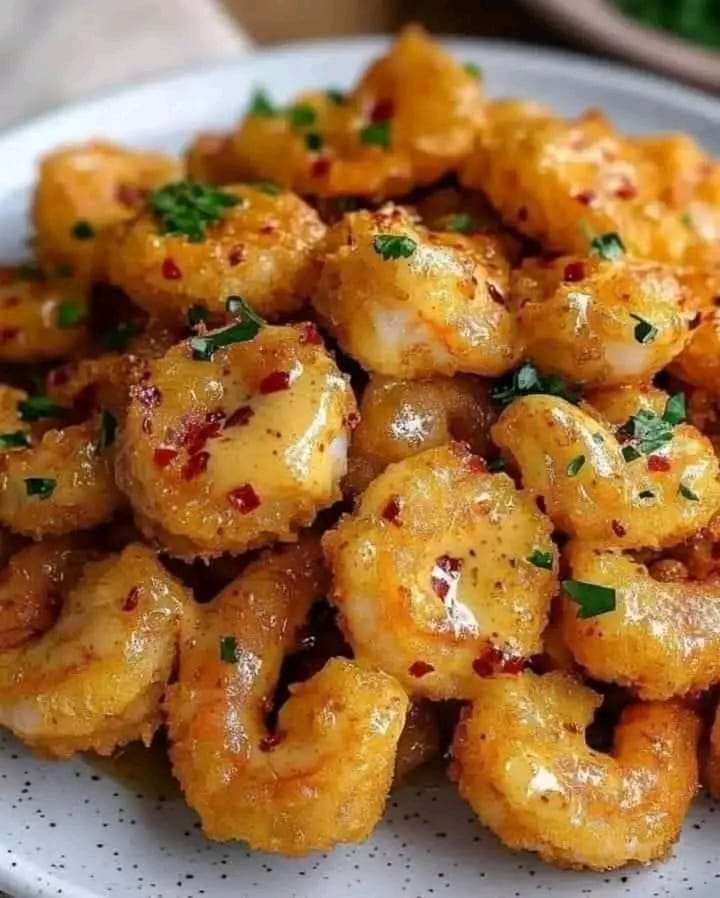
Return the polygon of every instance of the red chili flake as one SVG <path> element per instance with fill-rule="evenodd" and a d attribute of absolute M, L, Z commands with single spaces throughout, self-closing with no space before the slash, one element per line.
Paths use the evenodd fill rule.
<path fill-rule="evenodd" d="M 671 470 L 672 464 L 669 458 L 658 455 L 649 455 L 647 462 L 648 470 L 655 472 L 666 472 Z"/>
<path fill-rule="evenodd" d="M 301 325 L 300 342 L 303 344 L 315 345 L 322 344 L 322 337 L 314 323 L 310 322 L 306 322 Z"/>
<path fill-rule="evenodd" d="M 435 669 L 433 665 L 421 660 L 417 660 L 408 669 L 409 674 L 414 677 L 420 678 L 430 673 L 434 672 Z"/>
<path fill-rule="evenodd" d="M 488 472 L 487 462 L 481 457 L 476 455 L 472 455 L 467 458 L 466 463 L 467 466 L 471 472 L 479 474 L 484 474 Z"/>
<path fill-rule="evenodd" d="M 615 196 L 621 199 L 627 200 L 635 198 L 637 196 L 638 192 L 637 186 L 631 183 L 632 182 L 627 181 L 615 190 Z"/>
<path fill-rule="evenodd" d="M 326 156 L 322 156 L 315 159 L 312 163 L 310 168 L 310 172 L 313 177 L 324 177 L 329 173 L 331 166 L 331 160 Z"/>
<path fill-rule="evenodd" d="M 260 381 L 259 388 L 261 393 L 268 394 L 289 389 L 290 377 L 289 372 L 281 371 L 273 371 Z"/>
<path fill-rule="evenodd" d="M 444 554 L 436 559 L 431 578 L 431 583 L 433 590 L 439 598 L 444 600 L 450 591 L 451 586 L 459 579 L 460 573 L 462 566 L 462 559 L 452 557 Z"/>
<path fill-rule="evenodd" d="M 564 281 L 569 282 L 573 282 L 582 281 L 585 276 L 585 269 L 583 261 L 575 261 L 566 265 L 564 270 L 563 277 Z"/>
<path fill-rule="evenodd" d="M 137 400 L 141 405 L 149 409 L 157 407 L 161 403 L 162 395 L 158 387 L 150 383 L 145 382 L 136 385 L 131 388 L 131 396 Z"/>
<path fill-rule="evenodd" d="M 123 602 L 122 609 L 124 611 L 129 611 L 134 610 L 137 606 L 139 601 L 141 588 L 138 586 L 133 586 L 129 591 Z"/>
<path fill-rule="evenodd" d="M 488 292 L 491 299 L 495 302 L 502 304 L 504 301 L 504 297 L 502 293 L 494 283 L 490 282 L 488 284 Z"/>
<path fill-rule="evenodd" d="M 182 469 L 182 475 L 185 480 L 189 480 L 193 479 L 201 474 L 206 470 L 210 456 L 207 451 L 200 451 L 190 456 L 187 462 Z"/>
<path fill-rule="evenodd" d="M 264 752 L 270 752 L 282 742 L 286 737 L 286 733 L 282 731 L 277 731 L 277 732 L 269 734 L 262 738 L 259 743 L 259 749 Z"/>
<path fill-rule="evenodd" d="M 164 468 L 171 463 L 173 459 L 177 457 L 178 451 L 170 447 L 160 446 L 155 449 L 153 456 L 154 463 L 160 468 Z"/>
<path fill-rule="evenodd" d="M 225 429 L 236 426 L 243 426 L 247 425 L 254 414 L 254 410 L 248 405 L 240 407 L 229 416 L 226 420 L 224 426 Z"/>
<path fill-rule="evenodd" d="M 596 198 L 595 192 L 591 190 L 586 190 L 580 192 L 574 196 L 574 199 L 579 202 L 583 205 L 588 206 L 592 205 Z"/>
<path fill-rule="evenodd" d="M 206 413 L 201 419 L 194 415 L 187 415 L 183 422 L 183 431 L 179 441 L 181 445 L 187 449 L 188 454 L 192 456 L 204 449 L 207 440 L 218 435 L 225 417 L 224 411 L 217 409 Z"/>
<path fill-rule="evenodd" d="M 526 222 L 528 219 L 528 208 L 523 206 L 518 209 L 517 214 L 517 220 L 521 222 Z"/>
<path fill-rule="evenodd" d="M 131 209 L 135 209 L 142 205 L 147 195 L 148 191 L 135 185 L 124 183 L 120 183 L 116 190 L 116 198 L 117 202 Z"/>
<path fill-rule="evenodd" d="M 14 339 L 18 336 L 19 332 L 19 328 L 4 328 L 0 330 L 0 343 L 8 342 Z"/>
<path fill-rule="evenodd" d="M 491 645 L 484 653 L 473 661 L 473 670 L 478 675 L 484 677 L 499 673 L 512 674 L 518 674 L 525 668 L 526 664 L 525 659 L 510 655 Z"/>
<path fill-rule="evenodd" d="M 47 377 L 47 384 L 51 387 L 55 387 L 65 385 L 69 380 L 69 371 L 68 366 L 61 366 L 52 370 Z"/>
<path fill-rule="evenodd" d="M 228 257 L 228 262 L 230 266 L 235 267 L 246 259 L 246 250 L 244 244 L 236 244 L 230 251 Z"/>
<path fill-rule="evenodd" d="M 164 259 L 161 267 L 161 271 L 164 278 L 170 280 L 177 280 L 182 278 L 182 272 L 174 260 L 168 257 Z"/>
<path fill-rule="evenodd" d="M 386 520 L 400 527 L 402 523 L 398 520 L 401 509 L 401 501 L 399 496 L 393 495 L 389 500 L 381 512 L 382 517 Z"/>
<path fill-rule="evenodd" d="M 370 118 L 372 122 L 377 123 L 388 121 L 394 115 L 395 109 L 395 105 L 393 99 L 382 99 L 376 102 L 370 113 Z"/>
<path fill-rule="evenodd" d="M 626 529 L 624 525 L 619 521 L 614 519 L 611 523 L 612 530 L 620 539 L 626 535 Z"/>
<path fill-rule="evenodd" d="M 353 430 L 359 425 L 360 421 L 360 416 L 357 412 L 352 412 L 347 415 L 344 421 L 345 425 L 351 430 Z"/>
<path fill-rule="evenodd" d="M 251 512 L 260 506 L 261 501 L 251 484 L 247 483 L 233 490 L 228 493 L 228 500 L 233 507 L 241 513 L 244 514 Z"/>

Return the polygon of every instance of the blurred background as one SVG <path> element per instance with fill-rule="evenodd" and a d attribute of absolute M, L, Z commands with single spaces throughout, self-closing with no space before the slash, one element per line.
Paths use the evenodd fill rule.
<path fill-rule="evenodd" d="M 720 91 L 720 0 L 0 0 L 0 128 L 72 99 L 174 69 L 236 58 L 256 46 L 293 40 L 396 31 L 404 22 L 419 21 L 434 32 L 519 41 L 534 45 L 556 46 L 619 59 L 713 91 Z"/>

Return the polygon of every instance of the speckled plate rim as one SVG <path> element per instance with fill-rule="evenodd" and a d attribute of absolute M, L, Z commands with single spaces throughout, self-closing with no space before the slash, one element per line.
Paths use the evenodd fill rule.
<path fill-rule="evenodd" d="M 298 85 L 345 84 L 388 40 L 380 37 L 288 45 L 249 55 L 238 61 L 184 71 L 99 96 L 55 110 L 0 134 L 0 258 L 12 258 L 22 250 L 23 220 L 37 156 L 58 144 L 100 135 L 133 144 L 177 148 L 193 129 L 226 127 L 234 122 L 247 94 L 257 82 L 274 89 L 272 73 L 285 69 L 294 74 L 276 94 L 282 98 Z M 576 112 L 598 95 L 598 103 L 612 102 L 611 112 L 623 127 L 652 128 L 676 126 L 689 130 L 716 152 L 720 152 L 720 102 L 701 93 L 672 83 L 666 79 L 574 54 L 500 42 L 447 38 L 448 48 L 464 59 L 475 61 L 486 70 L 489 93 L 528 95 L 555 105 L 563 112 Z M 88 888 L 24 856 L 12 865 L 7 857 L 14 844 L 7 836 L 0 846 L 0 885 L 18 898 L 49 898 L 61 892 L 74 898 L 107 898 L 104 888 Z M 549 871 L 545 882 L 556 881 L 546 889 L 557 895 L 581 882 L 569 873 L 561 882 Z M 223 110 L 218 109 L 216 91 L 225 90 Z M 82 855 L 85 832 L 78 832 L 77 852 Z M 696 898 L 710 898 L 715 892 L 695 892 Z M 507 853 L 509 863 L 519 857 Z M 55 809 L 62 820 L 62 806 Z"/>

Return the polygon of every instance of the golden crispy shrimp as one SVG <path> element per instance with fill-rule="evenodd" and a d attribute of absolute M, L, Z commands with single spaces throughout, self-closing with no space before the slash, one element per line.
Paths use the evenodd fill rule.
<path fill-rule="evenodd" d="M 317 544 L 307 542 L 265 555 L 253 563 L 210 604 L 199 606 L 182 633 L 178 682 L 171 687 L 167 703 L 172 765 L 190 805 L 199 813 L 206 836 L 216 840 L 242 839 L 254 849 L 296 855 L 366 838 L 380 818 L 392 778 L 397 744 L 405 718 L 408 697 L 389 675 L 365 669 L 346 659 L 332 658 L 309 680 L 290 687 L 290 698 L 280 709 L 276 727 L 268 731 L 265 717 L 275 689 L 284 655 L 291 650 L 312 603 L 324 594 L 325 580 Z"/>
<path fill-rule="evenodd" d="M 260 315 L 275 319 L 299 310 L 313 290 L 318 271 L 313 253 L 327 230 L 314 210 L 294 194 L 261 185 L 224 186 L 219 193 L 230 204 L 219 207 L 217 220 L 191 239 L 186 233 L 166 232 L 162 217 L 149 210 L 130 223 L 116 239 L 109 260 L 109 278 L 153 315 L 170 320 L 184 320 L 191 305 L 201 305 L 212 313 L 224 312 L 227 298 L 232 295 L 243 296 Z M 181 182 L 164 188 L 178 203 L 192 191 L 207 192 L 210 188 Z"/>
<path fill-rule="evenodd" d="M 231 136 L 229 132 L 200 132 L 194 138 L 184 153 L 184 161 L 188 177 L 196 182 L 217 185 L 231 184 L 242 180 L 246 173 L 235 157 Z"/>
<path fill-rule="evenodd" d="M 62 592 L 67 590 L 76 583 L 86 562 L 92 557 L 93 553 L 66 539 L 45 541 L 25 546 L 12 555 L 0 574 L 0 651 L 15 647 L 48 630 L 55 621 L 60 605 Z"/>
<path fill-rule="evenodd" d="M 210 174 L 229 166 L 244 178 L 270 178 L 304 195 L 388 197 L 407 193 L 413 186 L 431 183 L 455 168 L 471 149 L 477 132 L 484 122 L 483 99 L 478 78 L 449 56 L 420 29 L 410 27 L 402 32 L 387 54 L 369 67 L 355 90 L 346 96 L 334 92 L 303 94 L 286 110 L 275 109 L 265 98 L 255 102 L 237 131 L 231 137 L 231 148 L 216 149 L 220 163 L 211 162 Z M 203 156 L 203 146 L 194 152 L 195 166 Z"/>
<path fill-rule="evenodd" d="M 133 218 L 144 203 L 145 195 L 151 190 L 180 176 L 180 162 L 163 154 L 135 151 L 106 142 L 92 142 L 62 148 L 48 155 L 42 160 L 35 192 L 32 215 L 35 232 L 37 256 L 43 268 L 50 273 L 68 268 L 79 278 L 104 279 L 106 272 L 106 258 L 109 247 L 108 237 L 114 226 Z"/>
<path fill-rule="evenodd" d="M 528 259 L 513 275 L 511 308 L 518 313 L 521 333 L 527 347 L 527 356 L 546 372 L 563 375 L 576 383 L 604 386 L 647 381 L 682 352 L 691 336 L 690 325 L 696 313 L 687 293 L 671 267 L 657 263 L 637 261 L 624 257 L 607 261 L 598 257 L 564 256 L 550 262 Z"/>
<path fill-rule="evenodd" d="M 161 567 L 151 549 L 136 543 L 119 554 L 88 563 L 77 581 L 67 590 L 57 622 L 45 633 L 19 647 L 0 652 L 0 722 L 31 747 L 57 757 L 67 757 L 77 751 L 91 750 L 108 755 L 118 746 L 140 738 L 148 745 L 160 722 L 160 704 L 175 661 L 181 614 L 188 595 L 183 587 Z"/>
<path fill-rule="evenodd" d="M 617 726 L 611 754 L 596 752 L 587 745 L 584 732 L 601 702 L 599 695 L 564 673 L 551 673 L 541 676 L 527 671 L 518 677 L 490 678 L 481 683 L 468 715 L 459 725 L 453 746 L 454 768 L 461 793 L 482 820 L 508 847 L 536 851 L 543 860 L 562 867 L 607 870 L 632 862 L 648 863 L 665 856 L 676 839 L 698 785 L 697 752 L 700 723 L 694 712 L 676 703 L 636 703 L 624 709 Z"/>
<path fill-rule="evenodd" d="M 463 372 L 496 376 L 508 370 L 518 359 L 521 348 L 514 319 L 504 306 L 483 248 L 493 238 L 427 231 L 403 208 L 387 205 L 377 212 L 362 211 L 349 214 L 329 231 L 324 267 L 312 302 L 330 331 L 336 336 L 343 348 L 369 370 L 393 377 L 418 378 Z"/>
<path fill-rule="evenodd" d="M 712 797 L 716 800 L 720 800 L 720 706 L 716 712 L 710 734 L 709 747 L 705 771 L 705 775 L 708 789 Z"/>
<path fill-rule="evenodd" d="M 624 387 L 595 392 L 587 397 L 590 404 L 578 408 L 560 397 L 545 395 L 520 397 L 506 409 L 492 429 L 493 438 L 502 450 L 513 457 L 521 470 L 524 488 L 543 502 L 555 526 L 580 539 L 622 548 L 660 548 L 679 542 L 707 524 L 720 505 L 718 462 L 709 440 L 690 425 L 681 423 L 682 413 L 663 391 L 652 388 Z"/>
<path fill-rule="evenodd" d="M 134 388 L 120 445 L 117 467 L 118 483 L 130 498 L 138 524 L 147 537 L 156 537 L 172 553 L 186 558 L 215 556 L 225 552 L 238 553 L 274 540 L 293 541 L 299 528 L 310 524 L 319 510 L 340 498 L 339 483 L 346 471 L 349 427 L 356 410 L 352 391 L 311 325 L 262 328 L 254 339 L 225 346 L 221 341 L 237 324 L 176 345 L 163 358 L 149 362 L 141 382 Z M 195 359 L 194 343 L 209 350 Z"/>
<path fill-rule="evenodd" d="M 644 699 L 662 700 L 707 688 L 720 680 L 720 580 L 716 578 L 705 581 L 655 579 L 646 566 L 618 552 L 599 549 L 583 543 L 571 543 L 565 550 L 572 580 L 604 587 L 614 593 L 615 609 L 587 618 L 583 618 L 581 607 L 567 596 L 563 602 L 563 635 L 575 658 L 594 678 L 627 686 Z"/>
<path fill-rule="evenodd" d="M 490 427 L 496 415 L 486 383 L 480 379 L 459 375 L 454 378 L 436 378 L 425 381 L 407 381 L 373 375 L 365 389 L 360 406 L 360 422 L 353 434 L 348 462 L 348 473 L 343 486 L 352 493 L 359 493 L 391 463 L 455 440 L 467 443 L 475 454 L 486 456 L 491 452 Z"/>
<path fill-rule="evenodd" d="M 323 544 L 333 575 L 332 600 L 340 610 L 340 624 L 357 658 L 380 666 L 400 679 L 410 694 L 437 699 L 472 697 L 477 680 L 493 670 L 518 670 L 525 658 L 538 652 L 556 582 L 556 566 L 550 523 L 527 495 L 517 490 L 506 474 L 489 475 L 483 461 L 457 444 L 431 449 L 388 467 L 363 494 L 356 511 L 323 537 Z"/>
<path fill-rule="evenodd" d="M 47 278 L 30 266 L 1 266 L 0 271 L 0 361 L 29 363 L 64 358 L 82 349 L 87 337 L 85 322 L 88 310 L 87 288 L 77 281 L 66 278 Z"/>
<path fill-rule="evenodd" d="M 691 340 L 682 353 L 675 358 L 669 369 L 671 373 L 684 382 L 716 393 L 720 392 L 720 308 L 712 308 L 704 314 L 701 322 L 693 334 Z"/>

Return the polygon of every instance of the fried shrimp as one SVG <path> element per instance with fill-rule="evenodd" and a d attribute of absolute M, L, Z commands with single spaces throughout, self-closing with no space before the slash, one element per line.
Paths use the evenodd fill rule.
<path fill-rule="evenodd" d="M 578 408 L 560 397 L 545 395 L 523 397 L 511 403 L 491 430 L 495 442 L 519 465 L 524 488 L 543 502 L 553 523 L 563 531 L 582 540 L 623 548 L 661 548 L 681 541 L 706 524 L 720 506 L 718 462 L 709 440 L 692 426 L 682 423 L 683 411 L 666 394 L 658 389 L 625 387 L 599 391 L 587 397 L 591 404 Z"/>
<path fill-rule="evenodd" d="M 720 800 L 720 708 L 717 709 L 710 735 L 710 741 L 707 762 L 705 771 L 706 775 L 707 785 L 711 795 L 716 800 Z"/>
<path fill-rule="evenodd" d="M 613 592 L 615 609 L 589 618 L 583 618 L 581 607 L 567 596 L 563 603 L 563 635 L 575 658 L 594 678 L 627 686 L 644 699 L 662 700 L 707 688 L 720 680 L 720 580 L 698 581 L 684 580 L 677 582 L 654 579 L 646 566 L 618 552 L 596 549 L 587 544 L 571 543 L 565 550 L 572 579 L 601 586 Z"/>
<path fill-rule="evenodd" d="M 290 687 L 290 697 L 280 710 L 275 728 L 269 731 L 265 719 L 278 679 L 283 658 L 292 649 L 312 603 L 324 594 L 325 578 L 317 545 L 307 541 L 256 560 L 209 605 L 199 606 L 183 632 L 178 682 L 170 690 L 167 707 L 172 765 L 191 806 L 199 813 L 206 836 L 218 840 L 240 839 L 259 850 L 296 855 L 366 838 L 380 818 L 391 782 L 397 746 L 409 701 L 398 683 L 387 674 L 366 669 L 344 658 L 332 658 L 309 680 Z"/>
<path fill-rule="evenodd" d="M 675 359 L 669 369 L 671 373 L 684 382 L 710 391 L 715 394 L 720 393 L 720 309 L 713 308 L 705 313 L 697 329 L 693 332 L 691 341 Z"/>
<path fill-rule="evenodd" d="M 108 755 L 118 746 L 140 738 L 148 745 L 160 721 L 160 705 L 176 654 L 180 620 L 187 594 L 183 587 L 162 568 L 150 549 L 135 543 L 119 554 L 88 563 L 79 578 L 64 594 L 59 619 L 48 631 L 18 647 L 0 652 L 0 722 L 32 748 L 57 757 L 67 757 L 77 751 L 91 750 Z"/>
<path fill-rule="evenodd" d="M 550 524 L 529 496 L 517 490 L 506 474 L 489 475 L 483 462 L 459 445 L 431 449 L 388 467 L 365 491 L 355 512 L 326 534 L 322 542 L 333 574 L 332 600 L 340 610 L 340 624 L 358 659 L 376 664 L 396 676 L 411 694 L 437 699 L 472 697 L 477 679 L 494 670 L 518 669 L 523 659 L 539 651 L 555 583 L 556 564 Z"/>
<path fill-rule="evenodd" d="M 349 214 L 329 231 L 323 271 L 312 303 L 343 348 L 369 370 L 393 377 L 418 378 L 467 372 L 484 375 L 499 375 L 509 370 L 518 359 L 521 348 L 514 319 L 503 305 L 501 290 L 497 287 L 484 248 L 491 237 L 427 231 L 404 209 L 389 205 L 376 212 L 361 211 Z"/>
<path fill-rule="evenodd" d="M 527 671 L 517 677 L 499 677 L 483 680 L 467 716 L 459 725 L 453 746 L 454 768 L 461 793 L 482 820 L 508 847 L 536 851 L 543 860 L 563 867 L 607 870 L 632 862 L 648 863 L 665 856 L 676 838 L 697 787 L 697 749 L 700 725 L 696 714 L 677 703 L 637 703 L 625 708 L 616 727 L 613 751 L 608 755 L 589 749 L 584 733 L 601 701 L 598 694 L 563 673 L 551 673 L 541 677 Z"/>
<path fill-rule="evenodd" d="M 513 276 L 511 308 L 517 312 L 522 336 L 527 348 L 527 356 L 546 372 L 564 375 L 576 383 L 605 386 L 647 381 L 682 352 L 691 335 L 690 324 L 696 313 L 684 288 L 670 267 L 656 263 L 631 260 L 626 257 L 610 260 L 594 257 L 563 256 L 550 262 L 534 259 L 527 260 Z"/>
<path fill-rule="evenodd" d="M 151 360 L 133 393 L 121 439 L 117 465 L 118 482 L 131 500 L 138 524 L 146 536 L 157 538 L 170 553 L 186 558 L 218 556 L 224 552 L 239 553 L 275 540 L 293 541 L 298 528 L 311 524 L 317 512 L 340 497 L 339 482 L 346 472 L 349 425 L 356 410 L 352 391 L 311 325 L 262 328 L 254 339 L 231 343 L 225 336 L 248 324 L 241 322 L 176 345 L 161 359 Z"/>
<path fill-rule="evenodd" d="M 85 323 L 88 302 L 87 289 L 76 281 L 65 278 L 45 278 L 37 268 L 26 266 L 0 267 L 0 361 L 30 363 L 65 358 L 83 348 L 87 335 Z"/>
<path fill-rule="evenodd" d="M 181 182 L 166 187 L 163 192 L 176 203 L 190 202 L 193 191 L 209 205 L 214 197 L 218 203 L 218 218 L 197 235 L 169 229 L 161 214 L 149 209 L 127 226 L 115 242 L 109 263 L 110 279 L 152 315 L 169 320 L 184 320 L 191 306 L 200 305 L 213 314 L 224 313 L 228 296 L 241 295 L 262 316 L 275 319 L 299 311 L 313 290 L 318 271 L 313 252 L 325 234 L 325 227 L 315 211 L 296 195 L 260 185 L 232 185 L 213 192 L 201 186 Z"/>
<path fill-rule="evenodd" d="M 490 426 L 495 417 L 495 409 L 490 400 L 487 384 L 479 379 L 460 375 L 454 378 L 436 378 L 425 381 L 407 381 L 373 375 L 365 389 L 360 406 L 360 422 L 353 434 L 348 462 L 349 470 L 344 485 L 350 493 L 359 493 L 391 463 L 455 440 L 467 443 L 475 454 L 486 456 L 491 451 Z"/>
<path fill-rule="evenodd" d="M 106 259 L 110 244 L 108 238 L 114 226 L 133 218 L 144 203 L 148 192 L 180 176 L 180 165 L 178 161 L 162 154 L 136 151 L 105 142 L 95 142 L 62 148 L 46 156 L 41 163 L 32 212 L 38 260 L 49 275 L 69 267 L 78 278 L 104 279 L 106 272 Z"/>

